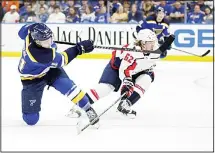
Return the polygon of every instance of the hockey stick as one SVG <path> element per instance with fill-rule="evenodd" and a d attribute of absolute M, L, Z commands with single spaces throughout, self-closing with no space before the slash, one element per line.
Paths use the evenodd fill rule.
<path fill-rule="evenodd" d="M 150 53 L 161 54 L 160 50 L 158 49 L 154 51 L 140 50 L 138 50 L 130 48 L 124 48 L 114 47 L 100 46 L 94 45 L 94 48 L 102 49 L 115 50 L 131 51 L 134 52 L 143 52 Z M 60 44 L 73 45 L 77 45 L 75 43 L 65 42 L 57 41 L 53 41 L 56 43 Z"/>
<path fill-rule="evenodd" d="M 78 134 L 79 134 L 89 127 L 91 125 L 97 120 L 105 113 L 111 108 L 119 101 L 121 100 L 121 98 L 127 93 L 125 93 L 122 95 L 115 101 L 106 109 L 92 121 L 90 122 L 81 129 L 78 129 Z"/>
<path fill-rule="evenodd" d="M 152 51 L 146 50 L 138 50 L 131 48 L 121 48 L 115 47 L 99 46 L 95 45 L 94 48 L 106 49 L 113 50 L 121 50 L 125 51 L 138 52 L 152 53 L 157 54 L 161 54 L 171 45 L 175 38 L 175 36 L 174 35 L 170 35 L 167 39 L 162 46 L 161 46 L 156 50 Z M 63 44 L 72 45 L 76 45 L 76 43 L 67 42 L 57 41 L 53 41 L 56 43 Z"/>
<path fill-rule="evenodd" d="M 192 53 L 181 50 L 176 48 L 172 48 L 172 49 L 182 52 L 192 55 L 199 57 L 203 57 L 209 54 L 210 52 L 210 50 L 206 51 L 204 54 L 200 55 L 199 55 Z"/>

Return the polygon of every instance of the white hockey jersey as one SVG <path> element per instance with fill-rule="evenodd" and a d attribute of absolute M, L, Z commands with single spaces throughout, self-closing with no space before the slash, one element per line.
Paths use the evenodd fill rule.
<path fill-rule="evenodd" d="M 156 61 L 158 61 L 160 59 L 160 55 L 158 54 L 146 54 L 139 52 L 122 51 L 117 50 L 116 52 L 115 50 L 112 54 L 111 64 L 112 68 L 120 70 L 119 71 L 119 76 L 122 81 L 125 77 L 132 77 L 132 75 L 134 75 L 140 72 L 147 70 L 151 70 L 154 68 Z M 131 45 L 126 45 L 123 47 L 133 48 L 133 46 Z M 158 47 L 158 45 L 157 44 L 156 47 L 154 49 L 155 51 Z"/>

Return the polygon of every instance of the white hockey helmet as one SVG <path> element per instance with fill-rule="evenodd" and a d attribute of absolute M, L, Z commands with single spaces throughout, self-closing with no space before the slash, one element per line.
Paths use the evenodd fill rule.
<path fill-rule="evenodd" d="M 149 50 L 154 50 L 154 48 L 156 45 L 158 41 L 156 34 L 152 31 L 148 29 L 144 29 L 140 30 L 137 36 L 137 41 L 139 41 L 139 43 L 142 48 L 142 49 Z"/>
<path fill-rule="evenodd" d="M 144 42 L 149 41 L 156 41 L 157 39 L 157 38 L 156 34 L 152 31 L 148 29 L 144 29 L 140 30 L 137 36 L 137 39 Z"/>

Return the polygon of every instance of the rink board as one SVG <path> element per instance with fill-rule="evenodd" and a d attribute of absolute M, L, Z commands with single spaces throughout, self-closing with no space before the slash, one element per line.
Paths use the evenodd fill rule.
<path fill-rule="evenodd" d="M 135 31 L 136 25 L 134 24 L 50 24 L 48 25 L 52 30 L 56 40 L 76 43 L 82 40 L 91 39 L 95 41 L 95 45 L 104 46 L 122 47 L 124 45 L 128 43 L 132 43 L 137 35 Z M 179 49 L 196 54 L 200 55 L 210 49 L 212 51 L 206 57 L 202 58 L 197 57 L 186 54 L 172 49 L 168 51 L 168 56 L 164 60 L 171 61 L 213 61 L 213 25 L 197 25 L 171 24 L 170 28 L 170 32 L 174 34 L 176 38 L 172 47 Z M 23 24 L 2 24 L 2 44 L 1 48 L 2 52 L 1 57 L 18 57 L 21 55 L 21 51 L 23 47 L 23 41 L 19 37 L 17 33 Z M 93 53 L 82 55 L 77 58 L 92 59 L 109 59 L 111 56 L 111 50 L 94 49 Z M 62 51 L 69 47 L 67 45 L 58 45 L 58 50 Z M 9 36 L 8 31 L 11 31 Z"/>

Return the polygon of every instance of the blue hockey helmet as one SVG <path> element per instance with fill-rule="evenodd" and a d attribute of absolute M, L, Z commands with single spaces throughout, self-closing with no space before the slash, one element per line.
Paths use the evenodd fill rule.
<path fill-rule="evenodd" d="M 162 12 L 165 13 L 165 12 L 164 8 L 159 6 L 158 8 L 157 6 L 156 13 Z"/>
<path fill-rule="evenodd" d="M 34 39 L 32 40 L 38 41 L 42 41 L 47 40 L 52 37 L 53 34 L 50 28 L 48 27 L 43 23 L 36 23 L 32 25 L 30 29 L 30 33 L 32 38 Z"/>

